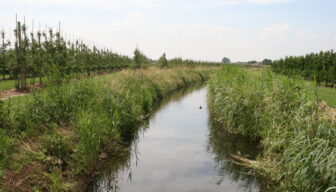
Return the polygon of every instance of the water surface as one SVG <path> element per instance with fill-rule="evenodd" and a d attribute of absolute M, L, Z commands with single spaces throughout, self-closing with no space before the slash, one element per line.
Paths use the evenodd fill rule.
<path fill-rule="evenodd" d="M 180 192 L 203 191 L 213 192 L 222 191 L 238 192 L 255 191 L 263 191 L 264 186 L 260 179 L 248 174 L 250 170 L 240 166 L 232 161 L 231 154 L 238 154 L 253 159 L 258 152 L 255 143 L 246 138 L 230 134 L 224 132 L 216 126 L 210 120 L 207 104 L 206 87 L 201 87 L 196 89 L 179 91 L 161 103 L 161 104 L 153 113 L 149 120 L 148 126 L 140 129 L 137 139 L 133 140 L 130 152 L 126 152 L 119 157 L 111 160 L 104 167 L 101 173 L 90 185 L 88 191 L 109 191 L 132 192 L 161 192 L 182 191 Z"/>

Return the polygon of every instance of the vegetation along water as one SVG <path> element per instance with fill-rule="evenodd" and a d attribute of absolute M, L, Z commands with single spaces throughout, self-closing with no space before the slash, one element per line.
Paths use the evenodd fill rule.
<path fill-rule="evenodd" d="M 216 73 L 215 77 L 209 82 L 209 104 L 210 110 L 216 121 L 222 125 L 223 131 L 227 131 L 238 134 L 251 137 L 260 140 L 262 152 L 255 162 L 248 159 L 239 158 L 244 162 L 257 169 L 261 170 L 261 174 L 267 178 L 271 178 L 277 187 L 276 191 L 324 191 L 336 185 L 336 141 L 335 137 L 336 133 L 335 120 L 333 116 L 329 116 L 318 101 L 316 93 L 316 88 L 301 81 L 273 74 L 270 70 L 261 71 L 249 71 L 235 67 L 225 67 Z"/>
<path fill-rule="evenodd" d="M 115 154 L 121 147 L 124 140 L 132 136 L 152 108 L 153 104 L 174 90 L 188 85 L 208 79 L 210 72 L 215 69 L 211 67 L 176 67 L 166 69 L 154 68 L 134 70 L 125 70 L 108 75 L 74 81 L 55 86 L 52 81 L 41 91 L 19 99 L 7 100 L 1 103 L 0 117 L 1 127 L 0 142 L 1 146 L 0 151 L 1 189 L 8 191 L 60 191 L 77 190 L 81 188 L 81 176 L 94 172 L 99 165 L 101 160 L 107 158 L 106 154 Z"/>

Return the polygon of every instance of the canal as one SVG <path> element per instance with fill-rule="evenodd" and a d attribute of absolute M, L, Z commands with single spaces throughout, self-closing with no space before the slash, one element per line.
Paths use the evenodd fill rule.
<path fill-rule="evenodd" d="M 221 129 L 212 122 L 207 106 L 207 91 L 206 87 L 202 86 L 178 91 L 170 97 L 164 100 L 152 113 L 146 125 L 140 129 L 135 139 L 132 140 L 129 150 L 125 150 L 124 154 L 108 161 L 103 167 L 99 174 L 89 185 L 88 191 L 109 191 L 132 192 L 169 192 L 173 191 L 184 192 L 202 191 L 213 192 L 221 191 L 236 192 L 255 192 L 267 191 L 266 186 L 261 179 L 251 174 L 253 170 L 239 165 L 230 155 L 239 155 L 251 159 L 255 159 L 258 154 L 258 144 L 246 138 L 221 131 Z"/>

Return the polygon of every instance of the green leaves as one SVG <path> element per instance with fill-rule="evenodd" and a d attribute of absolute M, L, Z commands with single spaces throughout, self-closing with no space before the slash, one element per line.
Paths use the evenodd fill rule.
<path fill-rule="evenodd" d="M 295 77 L 297 76 L 302 77 L 307 80 L 314 80 L 319 85 L 324 82 L 326 86 L 330 86 L 335 87 L 336 85 L 336 52 L 335 54 L 332 49 L 331 51 L 321 52 L 317 54 L 313 53 L 304 56 L 294 57 L 293 56 L 278 60 L 272 63 L 272 68 L 274 72 L 286 75 L 291 77 Z"/>
<path fill-rule="evenodd" d="M 97 49 L 95 46 L 91 47 L 87 45 L 81 40 L 68 40 L 58 32 L 56 33 L 51 29 L 43 31 L 32 32 L 28 36 L 28 25 L 18 22 L 15 30 L 14 30 L 16 39 L 15 46 L 9 47 L 4 33 L 1 33 L 0 60 L 0 71 L 3 75 L 3 79 L 10 73 L 13 78 L 19 81 L 16 85 L 17 88 L 26 88 L 26 80 L 28 77 L 39 78 L 42 84 L 42 77 L 48 75 L 55 66 L 58 69 L 61 79 L 69 76 L 90 75 L 93 73 L 105 72 L 123 68 L 130 67 L 133 62 L 131 58 L 117 54 L 105 49 Z M 147 64 L 147 60 L 140 56 L 140 65 Z"/>
<path fill-rule="evenodd" d="M 136 48 L 134 52 L 134 58 L 135 66 L 133 67 L 137 68 L 144 67 L 150 63 L 149 59 L 137 48 Z"/>
<path fill-rule="evenodd" d="M 166 58 L 166 54 L 164 53 L 159 59 L 157 63 L 159 65 L 157 66 L 164 67 L 168 67 L 168 62 Z"/>

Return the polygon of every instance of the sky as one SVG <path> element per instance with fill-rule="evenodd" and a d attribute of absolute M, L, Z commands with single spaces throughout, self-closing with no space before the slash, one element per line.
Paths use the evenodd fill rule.
<path fill-rule="evenodd" d="M 134 49 L 137 47 L 149 57 L 155 60 L 165 52 L 168 58 L 181 57 L 185 59 L 190 59 L 208 61 L 221 61 L 222 57 L 227 57 L 234 61 L 243 61 L 268 59 L 277 59 L 292 55 L 303 55 L 307 53 L 335 49 L 336 45 L 336 24 L 334 20 L 336 16 L 336 0 L 330 0 L 0 0 L 0 28 L 5 30 L 9 38 L 13 38 L 13 27 L 15 23 L 15 13 L 21 21 L 25 17 L 30 30 L 34 22 L 34 29 L 49 27 L 57 28 L 59 22 L 61 22 L 61 31 L 67 39 L 80 38 L 90 44 L 94 44 L 102 48 L 108 48 L 120 54 L 132 56 Z"/>

